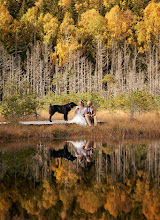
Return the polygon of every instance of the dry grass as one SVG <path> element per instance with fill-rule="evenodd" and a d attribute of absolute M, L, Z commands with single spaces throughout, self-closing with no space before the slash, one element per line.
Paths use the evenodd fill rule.
<path fill-rule="evenodd" d="M 38 116 L 37 119 L 35 115 L 35 114 L 28 116 L 23 117 L 25 118 L 19 118 L 19 121 L 23 120 L 24 121 L 34 121 L 39 120 L 37 121 L 42 120 L 49 120 L 49 114 L 47 110 L 40 110 L 37 112 Z M 64 120 L 64 118 L 63 114 L 55 113 L 53 117 L 52 115 L 52 120 Z M 68 119 L 71 120 L 74 116 L 74 109 L 73 109 L 69 112 Z M 4 122 L 8 120 L 5 120 L 3 116 L 0 113 L 0 122 Z"/>
<path fill-rule="evenodd" d="M 147 113 L 139 116 L 137 113 L 134 120 L 131 120 L 129 115 L 125 113 L 121 112 L 114 113 L 110 113 L 104 110 L 98 112 L 97 115 L 98 119 L 107 122 L 94 127 L 83 127 L 78 125 L 64 124 L 57 124 L 46 126 L 48 125 L 40 126 L 28 126 L 15 124 L 7 125 L 0 125 L 0 140 L 2 141 L 10 139 L 18 139 L 35 137 L 38 138 L 44 138 L 52 140 L 69 138 L 73 139 L 84 138 L 88 138 L 93 139 L 97 141 L 112 140 L 116 141 L 117 140 L 127 139 L 154 138 L 160 138 L 160 118 L 157 114 L 153 113 Z M 48 113 L 45 111 L 40 111 L 38 120 L 48 120 Z M 58 113 L 54 115 L 53 120 L 63 119 L 63 115 Z M 73 118 L 73 111 L 71 111 L 69 115 L 69 119 Z M 31 120 L 31 118 L 28 119 Z"/>
<path fill-rule="evenodd" d="M 49 120 L 49 115 L 48 111 L 44 110 L 40 110 L 42 111 L 38 111 L 38 120 Z M 64 115 L 62 114 L 56 113 L 52 116 L 52 120 L 64 120 Z M 68 119 L 71 120 L 74 116 L 74 109 L 73 109 L 69 112 L 68 117 Z"/>

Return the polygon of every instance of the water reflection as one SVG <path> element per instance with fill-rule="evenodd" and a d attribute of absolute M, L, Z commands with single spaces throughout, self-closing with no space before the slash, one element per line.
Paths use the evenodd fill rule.
<path fill-rule="evenodd" d="M 68 160 L 74 161 L 77 157 L 72 155 L 68 150 L 68 145 L 66 142 L 63 149 L 56 150 L 52 149 L 50 151 L 50 157 L 53 158 L 64 158 Z"/>
<path fill-rule="evenodd" d="M 121 143 L 117 144 L 109 143 L 97 143 L 85 140 L 83 141 L 68 141 L 60 144 L 46 143 L 38 143 L 35 147 L 31 144 L 24 148 L 4 149 L 0 151 L 0 219 L 116 219 L 160 219 L 160 142 L 156 142 L 139 144 L 127 144 Z"/>
<path fill-rule="evenodd" d="M 96 144 L 93 143 L 95 142 L 88 140 L 86 141 L 69 141 L 69 143 L 71 143 L 74 147 L 75 155 L 78 159 L 79 163 L 80 162 L 85 159 L 88 161 L 86 162 L 91 162 L 92 160 L 93 148 L 96 148 Z"/>

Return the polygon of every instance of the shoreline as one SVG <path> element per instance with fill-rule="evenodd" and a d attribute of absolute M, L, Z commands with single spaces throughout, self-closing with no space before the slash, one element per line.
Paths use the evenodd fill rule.
<path fill-rule="evenodd" d="M 97 141 L 102 141 L 107 140 L 116 141 L 128 139 L 132 140 L 147 139 L 160 139 L 160 116 L 153 112 L 151 113 L 146 113 L 142 115 L 137 115 L 133 120 L 128 113 L 120 112 L 112 113 L 105 110 L 101 110 L 97 112 L 98 121 L 106 122 L 95 126 L 90 127 L 88 126 L 86 127 L 74 124 L 64 123 L 55 124 L 57 123 L 50 124 L 34 125 L 24 125 L 19 123 L 1 124 L 0 127 L 0 142 L 14 139 L 14 140 L 34 138 L 43 139 L 48 139 L 51 141 L 55 140 L 68 139 L 76 139 L 85 138 Z M 38 121 L 44 121 L 48 122 L 48 112 L 43 112 L 43 114 L 38 117 Z M 57 114 L 54 118 L 53 122 L 57 120 L 62 122 L 63 118 L 63 114 Z M 35 117 L 30 117 L 27 121 L 35 121 Z M 69 116 L 69 121 L 73 116 L 73 111 Z"/>
<path fill-rule="evenodd" d="M 9 124 L 0 126 L 0 142 L 12 140 L 29 139 L 33 138 L 36 139 L 44 139 L 52 141 L 56 140 L 79 139 L 83 139 L 85 138 L 97 141 L 103 141 L 107 140 L 112 141 L 130 140 L 151 139 L 160 139 L 160 125 L 153 124 L 149 126 L 145 127 L 141 124 L 137 126 L 134 126 L 134 122 L 128 123 L 128 127 L 123 124 L 115 123 L 111 126 L 106 123 L 101 125 L 89 127 L 84 127 L 76 125 L 63 124 L 49 125 L 50 126 L 42 125 L 21 125 L 17 124 L 13 125 Z"/>

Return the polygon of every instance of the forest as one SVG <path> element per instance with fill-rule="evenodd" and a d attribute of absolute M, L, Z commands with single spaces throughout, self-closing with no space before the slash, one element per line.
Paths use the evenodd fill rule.
<path fill-rule="evenodd" d="M 46 97 L 51 97 L 57 102 L 56 95 L 75 94 L 98 94 L 102 97 L 102 101 L 112 99 L 121 94 L 117 99 L 122 98 L 123 102 L 131 97 L 131 94 L 141 92 L 143 97 L 151 97 L 149 101 L 154 99 L 154 105 L 159 106 L 160 84 L 160 1 L 136 0 L 127 0 L 125 1 L 113 0 L 28 0 L 0 0 L 0 7 L 0 97 L 5 101 L 13 92 L 13 88 L 17 98 L 23 94 L 27 84 L 26 93 L 31 92 L 41 101 Z M 153 101 L 149 106 L 153 105 Z"/>
<path fill-rule="evenodd" d="M 147 144 L 141 144 L 139 141 L 136 145 L 120 143 L 112 145 L 108 143 L 96 143 L 94 161 L 87 166 L 85 159 L 82 164 L 75 161 L 66 160 L 63 158 L 54 158 L 49 156 L 50 147 L 57 150 L 57 144 L 61 149 L 63 144 L 52 143 L 44 145 L 41 143 L 34 147 L 33 143 L 27 147 L 27 143 L 18 143 L 16 148 L 14 142 L 9 145 L 2 148 L 0 164 L 1 175 L 0 176 L 0 215 L 1 219 L 11 218 L 30 219 L 104 219 L 135 219 L 152 220 L 160 218 L 160 192 L 159 190 L 160 178 L 159 174 L 160 170 L 160 153 L 159 142 L 155 142 Z M 69 150 L 73 153 L 74 149 L 70 146 Z"/>
<path fill-rule="evenodd" d="M 160 219 L 160 149 L 158 140 L 152 143 L 148 140 L 160 138 L 160 0 L 20 0 L 0 0 L 0 143 L 0 218 L 29 219 L 72 219 Z M 48 108 L 50 103 L 55 104 L 77 103 L 83 99 L 86 106 L 87 101 L 91 100 L 97 109 L 97 119 L 103 122 L 94 127 L 64 124 L 25 126 L 16 122 L 37 120 L 49 122 Z M 86 139 L 97 143 L 93 151 L 93 156 L 91 164 L 85 160 L 80 164 L 77 159 L 73 163 L 64 159 L 51 158 L 50 149 L 58 150 L 65 147 L 56 140 L 68 140 L 76 140 Z M 53 120 L 62 120 L 63 115 L 58 113 L 53 116 Z M 75 156 L 74 146 L 67 142 L 69 150 Z M 69 120 L 74 117 L 74 108 L 69 115 Z M 38 118 L 34 117 L 38 111 Z M 147 143 L 142 141 L 146 139 Z"/>

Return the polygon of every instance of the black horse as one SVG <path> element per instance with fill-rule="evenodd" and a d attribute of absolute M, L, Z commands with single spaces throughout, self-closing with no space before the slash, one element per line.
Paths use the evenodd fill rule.
<path fill-rule="evenodd" d="M 55 114 L 53 113 L 58 112 L 64 114 L 64 120 L 67 121 L 68 119 L 68 114 L 71 109 L 75 106 L 78 106 L 73 102 L 70 103 L 65 105 L 52 105 L 50 104 L 49 110 L 50 118 L 49 116 L 49 121 L 52 122 L 51 119 L 51 117 Z"/>

